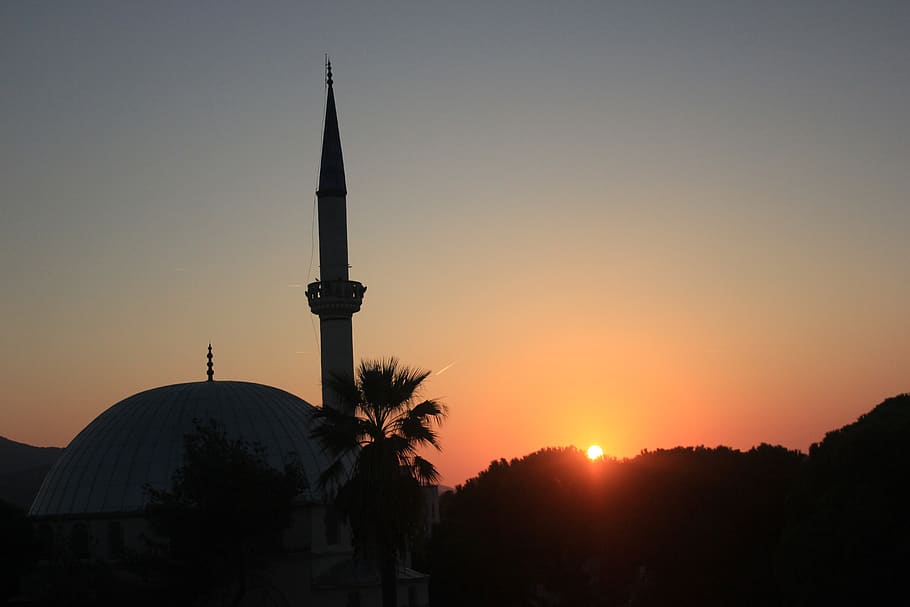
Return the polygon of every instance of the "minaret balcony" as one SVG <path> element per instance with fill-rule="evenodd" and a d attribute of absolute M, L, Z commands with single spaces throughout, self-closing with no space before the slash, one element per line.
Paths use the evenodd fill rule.
<path fill-rule="evenodd" d="M 308 284 L 306 294 L 311 312 L 323 318 L 349 318 L 360 310 L 366 287 L 360 282 L 348 280 L 332 280 L 330 281 L 318 281 Z"/>

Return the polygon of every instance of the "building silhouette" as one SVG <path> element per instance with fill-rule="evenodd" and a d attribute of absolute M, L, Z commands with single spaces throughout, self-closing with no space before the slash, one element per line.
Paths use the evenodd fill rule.
<path fill-rule="evenodd" d="M 360 310 L 366 287 L 361 283 L 349 279 L 348 249 L 347 244 L 346 185 L 343 157 L 333 85 L 331 66 L 327 61 L 327 97 L 317 198 L 318 202 L 320 278 L 308 285 L 306 294 L 311 311 L 320 318 L 322 391 L 324 405 L 336 404 L 336 398 L 329 386 L 332 376 L 353 378 L 353 354 L 352 315 Z"/>
<path fill-rule="evenodd" d="M 142 552 L 147 546 L 142 537 L 149 531 L 145 512 L 149 501 L 148 487 L 166 491 L 183 460 L 184 436 L 194 431 L 196 420 L 215 421 L 230 438 L 240 438 L 261 448 L 264 461 L 280 471 L 292 455 L 302 466 L 304 488 L 295 500 L 294 521 L 282 538 L 287 555 L 264 572 L 287 605 L 380 605 L 379 575 L 371 563 L 354 557 L 349 530 L 339 524 L 317 479 L 332 462 L 312 436 L 317 408 L 285 390 L 257 383 L 216 380 L 212 350 L 209 344 L 206 380 L 160 387 L 135 394 L 111 406 L 90 423 L 73 439 L 46 477 L 28 513 L 48 551 L 45 559 L 103 561 L 116 567 L 127 553 Z M 308 285 L 307 296 L 311 311 L 320 317 L 323 406 L 331 406 L 337 401 L 327 386 L 329 377 L 353 375 L 352 315 L 359 310 L 366 287 L 348 277 L 345 176 L 331 68 L 327 61 L 327 100 L 318 192 L 320 279 Z M 399 568 L 399 596 L 412 605 L 427 605 L 428 577 L 403 566 Z M 243 604 L 257 604 L 261 597 L 249 596 Z"/>

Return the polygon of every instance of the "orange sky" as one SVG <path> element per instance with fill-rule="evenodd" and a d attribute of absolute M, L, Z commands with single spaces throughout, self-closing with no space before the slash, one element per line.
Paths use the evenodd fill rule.
<path fill-rule="evenodd" d="M 337 97 L 347 170 L 351 276 L 370 287 L 354 326 L 357 356 L 396 355 L 406 363 L 443 372 L 430 378 L 426 395 L 442 397 L 452 408 L 437 461 L 448 484 L 460 483 L 496 458 L 520 456 L 545 446 L 601 444 L 609 455 L 631 456 L 643 449 L 700 444 L 746 448 L 763 441 L 802 449 L 889 396 L 910 389 L 910 322 L 907 317 L 910 204 L 907 11 L 900 7 L 730 7 L 695 1 L 686 7 L 614 8 L 572 4 L 556 14 L 544 2 L 506 8 L 391 6 L 374 15 L 336 4 L 309 12 L 288 5 L 269 13 L 236 7 L 134 8 L 88 3 L 98 10 L 5 7 L 0 65 L 9 93 L 0 98 L 4 145 L 0 150 L 0 281 L 0 385 L 0 435 L 37 445 L 64 445 L 102 410 L 132 393 L 158 385 L 204 379 L 206 344 L 215 346 L 216 377 L 275 384 L 315 403 L 320 399 L 317 347 L 302 285 L 319 273 L 312 261 L 312 196 L 321 135 L 323 50 L 335 53 Z"/>

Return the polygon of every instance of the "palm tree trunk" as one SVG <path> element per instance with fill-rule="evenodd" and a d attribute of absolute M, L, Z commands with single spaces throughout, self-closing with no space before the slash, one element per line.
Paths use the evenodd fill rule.
<path fill-rule="evenodd" d="M 390 552 L 384 549 L 380 563 L 380 573 L 382 600 L 382 607 L 397 607 L 397 558 L 394 551 Z"/>

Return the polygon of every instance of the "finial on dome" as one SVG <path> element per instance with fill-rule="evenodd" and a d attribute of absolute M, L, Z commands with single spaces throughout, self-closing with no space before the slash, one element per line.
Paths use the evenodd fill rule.
<path fill-rule="evenodd" d="M 331 62 L 327 54 L 325 55 L 326 83 L 329 87 L 333 87 L 333 80 L 332 67 Z"/>
<path fill-rule="evenodd" d="M 208 358 L 207 367 L 207 372 L 208 382 L 212 382 L 214 374 L 213 367 L 213 363 L 212 361 L 213 357 L 212 350 L 212 346 L 210 342 L 208 346 L 207 360 Z"/>

